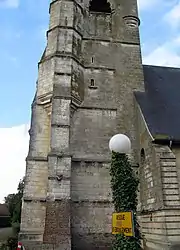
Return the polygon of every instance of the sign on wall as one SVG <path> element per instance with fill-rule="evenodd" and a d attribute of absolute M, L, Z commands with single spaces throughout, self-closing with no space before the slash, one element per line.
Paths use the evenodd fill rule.
<path fill-rule="evenodd" d="M 134 227 L 133 216 L 133 212 L 121 212 L 117 213 L 113 213 L 112 218 L 112 234 L 124 234 L 126 236 L 134 236 Z"/>

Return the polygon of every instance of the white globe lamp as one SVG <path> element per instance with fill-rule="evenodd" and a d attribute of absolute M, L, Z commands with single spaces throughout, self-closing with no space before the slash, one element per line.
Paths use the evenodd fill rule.
<path fill-rule="evenodd" d="M 131 142 L 130 140 L 126 135 L 122 134 L 117 134 L 115 135 L 110 139 L 109 144 L 109 148 L 111 152 L 113 151 L 117 153 L 126 154 L 130 153 L 131 149 Z"/>

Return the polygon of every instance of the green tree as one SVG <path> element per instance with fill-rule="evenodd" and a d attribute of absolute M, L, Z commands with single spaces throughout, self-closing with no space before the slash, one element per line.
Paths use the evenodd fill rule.
<path fill-rule="evenodd" d="M 5 198 L 5 202 L 8 206 L 10 214 L 12 224 L 13 223 L 20 223 L 21 219 L 21 209 L 22 201 L 24 186 L 24 178 L 19 182 L 17 190 L 18 192 L 14 194 L 10 194 L 6 197 Z"/>
<path fill-rule="evenodd" d="M 18 234 L 20 230 L 21 214 L 22 199 L 23 195 L 24 187 L 24 182 L 25 178 L 24 177 L 21 181 L 20 179 L 19 185 L 18 183 L 17 193 L 13 194 L 9 194 L 6 198 L 5 196 L 5 202 L 8 206 L 10 214 L 12 227 L 13 229 L 14 235 L 13 237 L 9 237 L 5 246 L 12 250 L 17 248 L 18 238 Z"/>
<path fill-rule="evenodd" d="M 111 183 L 112 193 L 114 206 L 116 212 L 128 211 L 132 211 L 134 215 L 135 236 L 131 237 L 127 237 L 122 234 L 116 235 L 113 245 L 113 250 L 138 250 L 142 249 L 141 247 L 140 234 L 136 216 L 137 202 L 138 204 L 137 196 L 138 186 L 139 182 L 133 170 L 126 154 L 122 154 L 113 152 L 112 157 L 110 173 L 111 177 Z"/>
<path fill-rule="evenodd" d="M 16 195 L 17 194 L 10 194 L 6 197 L 5 198 L 5 202 L 8 206 L 9 211 L 11 219 L 12 221 L 14 209 L 16 205 L 17 200 Z"/>

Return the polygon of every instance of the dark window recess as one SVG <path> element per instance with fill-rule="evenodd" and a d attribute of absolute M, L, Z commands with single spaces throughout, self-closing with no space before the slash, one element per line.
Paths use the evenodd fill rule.
<path fill-rule="evenodd" d="M 93 87 L 95 86 L 95 80 L 93 79 L 91 79 L 91 83 L 90 86 Z"/>
<path fill-rule="evenodd" d="M 106 0 L 91 0 L 90 2 L 89 11 L 92 12 L 100 12 L 107 13 L 111 13 L 111 8 L 110 3 Z"/>
<path fill-rule="evenodd" d="M 145 151 L 142 147 L 141 151 L 141 155 L 140 153 L 141 159 L 141 164 L 144 165 L 145 161 L 145 157 L 146 159 L 145 155 Z"/>
<path fill-rule="evenodd" d="M 91 60 L 92 63 L 94 63 L 94 57 L 92 57 Z"/>
<path fill-rule="evenodd" d="M 69 25 L 68 24 L 68 19 L 69 18 L 65 17 L 65 26 Z"/>

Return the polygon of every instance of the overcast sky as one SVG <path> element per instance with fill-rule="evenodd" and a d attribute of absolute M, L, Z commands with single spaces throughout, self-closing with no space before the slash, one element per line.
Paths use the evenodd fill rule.
<path fill-rule="evenodd" d="M 29 127 L 30 117 L 30 107 L 35 91 L 35 84 L 37 77 L 37 65 L 46 43 L 46 38 L 45 33 L 48 26 L 48 22 L 49 0 L 0 0 L 0 82 L 1 86 L 0 97 L 0 154 L 1 163 L 0 166 L 1 170 L 0 181 L 0 202 L 8 194 L 16 191 L 19 180 L 24 176 L 25 168 L 25 157 L 27 156 L 29 136 L 27 132 Z M 141 23 L 140 29 L 142 48 L 143 62 L 147 64 L 162 65 L 180 67 L 180 2 L 177 0 L 138 0 Z"/>

